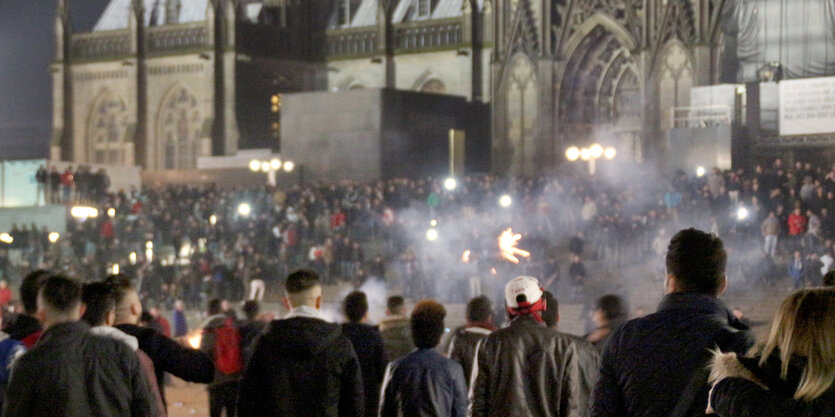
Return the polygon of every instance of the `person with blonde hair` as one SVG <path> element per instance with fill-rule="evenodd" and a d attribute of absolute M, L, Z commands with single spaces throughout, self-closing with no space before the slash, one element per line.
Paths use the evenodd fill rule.
<path fill-rule="evenodd" d="M 711 365 L 711 381 L 713 385 L 710 396 L 708 412 L 714 412 L 722 417 L 749 416 L 765 417 L 776 416 L 835 416 L 835 288 L 815 288 L 797 291 L 784 300 L 775 317 L 767 342 L 754 357 L 738 357 L 734 354 L 716 354 Z"/>

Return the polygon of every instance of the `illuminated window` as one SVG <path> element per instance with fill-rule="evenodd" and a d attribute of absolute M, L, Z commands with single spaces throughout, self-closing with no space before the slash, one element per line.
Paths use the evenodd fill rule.
<path fill-rule="evenodd" d="M 276 113 L 280 112 L 283 102 L 282 98 L 280 94 L 276 94 L 271 96 L 271 112 Z"/>

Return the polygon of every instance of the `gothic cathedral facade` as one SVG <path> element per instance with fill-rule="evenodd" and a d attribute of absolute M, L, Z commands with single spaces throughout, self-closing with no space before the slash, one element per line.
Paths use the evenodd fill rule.
<path fill-rule="evenodd" d="M 51 159 L 86 163 L 138 165 L 148 169 L 192 169 L 200 156 L 232 155 L 242 148 L 280 148 L 282 93 L 383 87 L 462 96 L 492 105 L 492 170 L 498 174 L 531 175 L 561 163 L 566 146 L 598 142 L 617 147 L 619 155 L 641 161 L 663 156 L 674 108 L 688 106 L 691 86 L 717 84 L 723 36 L 719 23 L 726 0 L 111 0 L 92 30 L 72 30 L 72 0 L 58 0 L 56 27 L 56 58 L 52 66 L 54 107 Z"/>

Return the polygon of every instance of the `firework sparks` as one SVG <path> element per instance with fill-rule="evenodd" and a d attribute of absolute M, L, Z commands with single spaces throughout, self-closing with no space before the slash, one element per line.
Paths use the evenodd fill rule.
<path fill-rule="evenodd" d="M 462 255 L 461 259 L 463 263 L 469 263 L 471 254 L 471 251 L 469 250 L 465 250 Z"/>
<path fill-rule="evenodd" d="M 518 233 L 514 234 L 511 228 L 507 228 L 498 238 L 498 244 L 501 252 L 501 256 L 512 263 L 518 264 L 520 261 L 518 257 L 526 258 L 530 256 L 530 252 L 524 250 L 517 247 L 519 241 L 522 237 L 522 235 Z"/>

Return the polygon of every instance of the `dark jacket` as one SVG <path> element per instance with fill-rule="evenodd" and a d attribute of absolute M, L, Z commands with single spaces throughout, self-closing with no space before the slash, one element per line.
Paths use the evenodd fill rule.
<path fill-rule="evenodd" d="M 745 352 L 753 343 L 753 337 L 747 327 L 736 319 L 718 299 L 707 295 L 692 293 L 673 293 L 664 297 L 656 313 L 627 322 L 613 332 L 604 351 L 599 379 L 595 389 L 592 411 L 592 417 L 616 416 L 643 417 L 667 416 L 683 402 L 690 415 L 704 414 L 708 390 L 706 373 L 703 382 L 694 380 L 696 374 L 703 371 L 710 357 L 709 349 L 719 347 L 722 351 Z"/>
<path fill-rule="evenodd" d="M 505 328 L 494 332 L 482 340 L 477 353 L 471 389 L 471 417 L 522 417 L 587 416 L 589 399 L 599 364 L 598 355 L 593 346 L 584 340 L 548 328 L 534 320 L 531 316 L 525 315 L 516 318 Z"/>
<path fill-rule="evenodd" d="M 410 318 L 403 316 L 394 316 L 380 321 L 380 332 L 384 342 L 387 355 L 389 360 L 392 361 L 409 353 L 415 348 L 411 335 Z"/>
<path fill-rule="evenodd" d="M 113 326 L 132 336 L 136 337 L 139 343 L 139 348 L 147 354 L 153 361 L 158 385 L 160 389 L 163 401 L 167 404 L 165 396 L 164 383 L 164 373 L 167 372 L 186 381 L 200 383 L 209 383 L 213 381 L 215 368 L 211 358 L 206 354 L 197 350 L 184 347 L 171 339 L 150 328 L 127 324 Z"/>
<path fill-rule="evenodd" d="M 154 399 L 143 376 L 136 354 L 122 342 L 109 338 L 96 336 L 90 333 L 88 324 L 75 322 L 56 325 L 46 331 L 38 344 L 16 362 L 6 394 L 3 416 L 13 417 L 26 416 L 86 417 L 91 416 L 156 416 Z"/>
<path fill-rule="evenodd" d="M 256 344 L 252 357 L 242 380 L 238 413 L 238 417 L 261 416 L 277 416 L 358 417 L 363 415 L 363 397 L 361 373 L 356 355 L 350 342 L 342 333 L 339 325 L 312 318 L 295 317 L 271 322 Z"/>
<path fill-rule="evenodd" d="M 451 338 L 447 352 L 447 356 L 461 365 L 464 373 L 467 386 L 469 386 L 472 375 L 472 371 L 475 358 L 476 348 L 479 342 L 492 332 L 482 327 L 473 326 L 471 327 L 463 327 L 456 330 Z"/>
<path fill-rule="evenodd" d="M 819 397 L 812 401 L 794 400 L 793 396 L 799 385 L 805 363 L 804 359 L 795 357 L 790 360 L 786 379 L 781 378 L 781 362 L 776 352 L 769 357 L 764 366 L 759 366 L 759 358 L 733 358 L 731 362 L 723 361 L 714 362 L 730 369 L 714 370 L 717 374 L 723 374 L 730 377 L 721 380 L 715 385 L 711 399 L 711 405 L 718 414 L 724 417 L 766 417 L 789 416 L 795 417 L 828 416 L 835 416 L 835 386 L 831 387 Z M 751 373 L 739 372 L 737 365 Z M 763 389 L 758 383 L 765 385 L 769 390 Z M 734 361 L 737 366 L 733 366 Z"/>
<path fill-rule="evenodd" d="M 443 357 L 435 349 L 419 349 L 391 363 L 387 368 L 380 401 L 380 417 L 462 417 L 466 415 L 467 407 L 467 390 L 462 369 L 457 362 Z"/>
<path fill-rule="evenodd" d="M 7 327 L 3 329 L 12 339 L 24 342 L 27 348 L 33 347 L 41 333 L 41 323 L 34 317 L 24 314 L 18 314 L 12 322 Z"/>
<path fill-rule="evenodd" d="M 363 383 L 363 389 L 365 400 L 365 415 L 370 417 L 377 416 L 381 386 L 386 369 L 387 359 L 383 342 L 377 327 L 359 323 L 344 323 L 341 330 L 351 342 L 358 359 L 361 370 Z"/>

